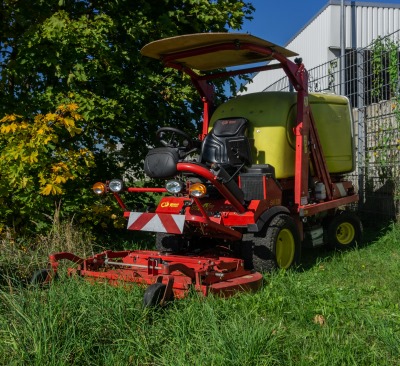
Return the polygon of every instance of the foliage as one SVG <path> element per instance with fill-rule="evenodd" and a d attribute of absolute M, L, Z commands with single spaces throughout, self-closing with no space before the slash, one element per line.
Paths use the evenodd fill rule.
<path fill-rule="evenodd" d="M 73 138 L 76 148 L 92 152 L 94 161 L 89 172 L 80 172 L 83 191 L 95 181 L 121 177 L 127 171 L 137 178 L 141 177 L 142 161 L 149 147 L 155 145 L 155 132 L 160 126 L 171 125 L 193 133 L 201 119 L 200 100 L 186 77 L 170 69 L 163 69 L 161 63 L 141 57 L 140 49 L 149 42 L 165 37 L 198 32 L 224 32 L 230 29 L 240 29 L 244 19 L 249 19 L 254 8 L 249 3 L 233 0 L 143 0 L 82 1 L 60 0 L 19 2 L 4 0 L 1 6 L 0 53 L 0 117 L 12 124 L 11 118 L 17 118 L 19 127 L 23 121 L 43 120 L 47 114 L 61 105 L 78 105 L 83 127 Z M 36 186 L 38 197 L 30 203 L 29 210 L 48 211 L 49 202 L 42 206 L 44 193 L 57 193 L 53 201 L 58 201 L 63 193 L 63 212 L 81 212 L 76 210 L 78 203 L 70 205 L 77 186 L 60 165 L 64 182 L 57 182 L 50 177 L 51 171 Z M 22 188 L 14 195 L 20 195 L 21 216 L 14 207 L 12 214 L 16 221 L 24 221 L 25 207 L 34 193 L 24 194 Z M 31 169 L 35 156 L 26 155 L 27 169 Z M 224 84 L 223 80 L 217 87 L 217 98 L 221 99 Z M 27 187 L 21 175 L 17 184 Z M 50 160 L 53 159 L 51 147 L 47 147 Z M 21 133 L 21 127 L 14 132 Z"/>
<path fill-rule="evenodd" d="M 384 42 L 380 36 L 372 43 L 371 66 L 373 74 L 372 85 L 373 83 L 372 90 L 372 94 L 375 98 L 380 98 L 382 92 L 383 82 L 382 74 L 384 67 L 382 60 L 383 54 L 385 49 Z"/>
<path fill-rule="evenodd" d="M 372 43 L 371 50 L 372 87 L 372 94 L 377 102 L 382 99 L 399 98 L 399 56 L 398 54 L 399 44 L 388 37 L 383 38 L 378 36 Z M 384 91 L 387 86 L 388 91 L 386 94 Z"/>
<path fill-rule="evenodd" d="M 385 113 L 380 113 L 384 115 L 379 122 L 379 128 L 377 132 L 375 149 L 374 154 L 374 159 L 378 163 L 379 175 L 382 181 L 390 180 L 393 187 L 393 192 L 395 200 L 399 201 L 400 194 L 399 173 L 398 166 L 400 151 L 398 133 L 400 126 L 400 101 L 399 78 L 399 43 L 392 40 L 388 37 L 383 38 L 379 37 L 372 43 L 371 54 L 372 82 L 372 96 L 378 101 L 390 99 L 391 110 L 389 116 Z"/>
<path fill-rule="evenodd" d="M 60 105 L 55 113 L 39 114 L 32 121 L 26 120 L 16 115 L 8 115 L 0 120 L 0 174 L 2 178 L 0 182 L 0 198 L 1 202 L 0 211 L 0 231 L 6 226 L 10 226 L 10 220 L 14 217 L 14 226 L 18 225 L 20 220 L 28 218 L 37 223 L 41 222 L 43 213 L 54 211 L 54 201 L 52 196 L 62 197 L 67 189 L 78 190 L 86 185 L 85 178 L 94 161 L 92 153 L 86 148 L 81 147 L 77 138 L 82 132 L 82 118 L 76 111 L 78 107 L 76 104 Z"/>
<path fill-rule="evenodd" d="M 335 73 L 337 73 L 338 60 L 333 60 L 329 62 L 328 73 L 328 90 L 329 90 L 333 91 L 335 87 L 336 82 L 335 79 Z"/>
<path fill-rule="evenodd" d="M 78 278 L 72 279 L 62 278 L 44 290 L 9 286 L 0 291 L 0 364 L 11 365 L 238 365 L 286 365 L 397 365 L 400 357 L 400 326 L 399 309 L 400 287 L 398 275 L 400 268 L 399 256 L 400 226 L 393 225 L 366 246 L 343 254 L 321 251 L 317 260 L 315 256 L 305 270 L 281 272 L 266 276 L 264 288 L 256 294 L 241 294 L 228 299 L 208 297 L 204 299 L 193 294 L 184 300 L 177 300 L 165 310 L 145 311 L 141 306 L 143 289 L 139 287 L 116 287 L 105 284 L 90 284 Z"/>

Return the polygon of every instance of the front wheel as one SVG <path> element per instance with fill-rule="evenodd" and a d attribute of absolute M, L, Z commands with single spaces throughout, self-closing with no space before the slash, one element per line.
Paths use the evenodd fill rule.
<path fill-rule="evenodd" d="M 146 290 L 144 294 L 143 301 L 143 306 L 149 308 L 153 308 L 159 306 L 161 303 L 165 295 L 166 290 L 167 286 L 165 284 L 157 282 L 149 286 Z M 170 300 L 168 299 L 164 299 L 165 300 Z"/>
<path fill-rule="evenodd" d="M 332 218 L 332 219 L 328 221 L 327 226 L 327 239 L 328 245 L 332 248 L 341 250 L 351 248 L 361 243 L 362 235 L 363 228 L 360 220 L 354 213 L 347 211 L 341 211 Z"/>
<path fill-rule="evenodd" d="M 34 286 L 42 286 L 49 282 L 51 278 L 50 275 L 50 273 L 48 269 L 39 269 L 41 270 L 36 270 L 33 274 L 30 280 L 30 284 Z"/>
<path fill-rule="evenodd" d="M 245 260 L 246 267 L 253 269 L 260 272 L 269 272 L 276 269 L 287 269 L 291 267 L 300 260 L 300 252 L 301 248 L 300 237 L 295 221 L 289 216 L 285 214 L 279 214 L 272 219 L 262 233 L 252 234 L 245 234 L 243 237 L 242 253 Z"/>

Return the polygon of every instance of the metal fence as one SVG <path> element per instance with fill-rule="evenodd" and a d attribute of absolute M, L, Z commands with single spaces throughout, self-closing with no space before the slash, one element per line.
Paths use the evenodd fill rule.
<path fill-rule="evenodd" d="M 400 67 L 400 41 L 400 30 L 384 38 L 380 38 L 371 43 L 369 47 L 347 51 L 345 56 L 336 59 L 309 70 L 309 92 L 325 92 L 346 95 L 349 99 L 353 110 L 354 128 L 356 152 L 356 170 L 350 175 L 350 179 L 357 185 L 360 197 L 358 207 L 360 211 L 375 217 L 400 217 L 400 79 L 399 75 Z M 265 91 L 283 91 L 292 90 L 287 78 L 284 77 L 265 89 Z"/>

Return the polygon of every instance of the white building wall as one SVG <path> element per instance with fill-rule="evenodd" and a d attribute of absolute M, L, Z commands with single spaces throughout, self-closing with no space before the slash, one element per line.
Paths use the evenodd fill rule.
<path fill-rule="evenodd" d="M 301 30 L 293 37 L 285 47 L 286 48 L 299 54 L 303 61 L 307 69 L 311 69 L 340 56 L 340 0 L 330 0 L 326 6 Z M 346 37 L 346 49 L 364 48 L 371 44 L 371 42 L 379 36 L 383 37 L 400 29 L 400 5 L 396 4 L 387 4 L 363 2 L 352 2 L 353 4 L 347 1 L 345 7 L 345 13 L 346 23 L 345 27 Z M 242 94 L 263 91 L 270 85 L 284 76 L 283 70 L 274 70 L 276 71 L 262 72 L 255 75 L 251 83 L 246 85 L 247 91 Z"/>
<path fill-rule="evenodd" d="M 393 7 L 389 7 L 389 5 L 377 6 L 381 4 L 376 4 L 373 6 L 363 6 L 359 5 L 353 6 L 346 6 L 346 48 L 364 48 L 370 45 L 372 41 L 378 37 L 383 37 L 400 29 L 400 5 L 393 5 Z M 335 12 L 340 12 L 340 6 L 333 6 Z"/>

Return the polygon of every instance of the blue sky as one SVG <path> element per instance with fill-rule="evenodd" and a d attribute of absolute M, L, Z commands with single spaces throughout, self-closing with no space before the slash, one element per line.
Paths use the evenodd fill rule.
<path fill-rule="evenodd" d="M 286 45 L 291 38 L 328 3 L 328 0 L 246 0 L 252 3 L 256 9 L 253 15 L 253 21 L 246 21 L 241 31 L 246 32 L 282 46 Z M 373 0 L 372 3 L 400 4 L 400 0 Z"/>

